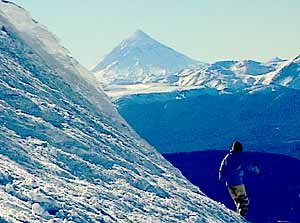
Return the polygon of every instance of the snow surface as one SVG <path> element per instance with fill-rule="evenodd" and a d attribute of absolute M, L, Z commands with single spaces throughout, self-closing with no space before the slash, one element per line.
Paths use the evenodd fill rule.
<path fill-rule="evenodd" d="M 42 57 L 56 69 L 63 68 L 60 74 L 65 79 L 68 81 L 72 88 L 79 89 L 86 95 L 89 101 L 99 107 L 104 108 L 107 114 L 115 113 L 114 110 L 108 100 L 107 101 L 103 95 L 103 100 L 98 100 L 98 98 L 94 96 L 94 92 L 90 92 L 89 88 L 84 87 L 79 80 L 83 77 L 89 84 L 94 86 L 94 89 L 98 91 L 98 95 L 103 93 L 102 89 L 92 74 L 91 74 L 71 56 L 68 50 L 61 46 L 56 36 L 51 33 L 43 26 L 36 21 L 32 19 L 30 15 L 27 11 L 13 3 L 8 4 L 1 0 L 1 6 L 0 25 L 2 23 L 9 24 L 11 31 L 16 31 L 24 41 Z M 72 76 L 69 71 L 72 71 Z"/>
<path fill-rule="evenodd" d="M 240 217 L 220 204 L 210 199 L 190 183 L 155 150 L 137 135 L 118 114 L 101 90 L 93 82 L 93 77 L 72 58 L 59 44 L 54 36 L 32 19 L 25 10 L 12 3 L 0 0 L 0 25 L 5 27 L 6 32 L 0 32 L 0 182 L 0 222 L 7 222 L 151 222 L 211 222 L 215 223 L 228 222 L 244 222 Z"/>

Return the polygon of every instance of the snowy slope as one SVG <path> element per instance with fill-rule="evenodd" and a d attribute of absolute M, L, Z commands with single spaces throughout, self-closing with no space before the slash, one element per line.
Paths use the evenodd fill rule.
<path fill-rule="evenodd" d="M 62 68 L 61 76 L 63 76 L 73 88 L 82 90 L 83 94 L 85 94 L 91 103 L 95 104 L 98 107 L 105 108 L 107 114 L 114 113 L 111 104 L 106 100 L 102 91 L 96 81 L 94 76 L 92 75 L 72 57 L 66 49 L 60 45 L 56 36 L 46 30 L 47 29 L 32 19 L 28 12 L 13 4 L 5 4 L 3 0 L 1 10 L 2 11 L 0 24 L 1 26 L 1 21 L 7 21 L 6 23 L 11 24 L 11 29 L 18 32 L 18 35 L 32 48 L 42 57 L 46 59 L 51 65 L 57 69 Z M 103 96 L 103 100 L 100 100 L 94 96 L 94 92 L 90 92 L 90 88 L 85 85 L 83 85 L 76 79 L 80 79 L 83 77 L 91 85 L 95 86 L 97 92 Z M 72 75 L 66 71 L 72 71 Z M 59 61 L 59 65 L 56 63 Z"/>
<path fill-rule="evenodd" d="M 172 74 L 176 73 L 183 69 L 196 66 L 200 63 L 160 43 L 149 36 L 141 30 L 137 30 L 134 34 L 122 42 L 110 53 L 92 70 L 100 81 L 105 85 L 112 84 L 124 84 L 147 83 L 161 82 L 162 81 L 173 82 Z"/>
<path fill-rule="evenodd" d="M 9 2 L 0 0 L 0 129 L 0 222 L 154 222 L 242 222 L 244 221 L 223 206 L 213 201 L 192 185 L 157 152 L 135 134 L 117 113 L 99 88 L 93 84 L 93 77 L 72 58 L 65 49 L 61 47 L 54 36 L 32 19 L 25 10 Z"/>

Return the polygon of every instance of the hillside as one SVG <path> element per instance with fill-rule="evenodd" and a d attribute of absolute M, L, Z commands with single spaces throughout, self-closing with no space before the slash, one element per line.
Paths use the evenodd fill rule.
<path fill-rule="evenodd" d="M 162 222 L 243 222 L 237 215 L 207 197 L 196 187 L 190 183 L 154 149 L 138 136 L 119 115 L 96 82 L 94 77 L 77 62 L 59 43 L 56 37 L 36 21 L 22 8 L 8 1 L 0 0 L 0 127 L 0 222 Z"/>

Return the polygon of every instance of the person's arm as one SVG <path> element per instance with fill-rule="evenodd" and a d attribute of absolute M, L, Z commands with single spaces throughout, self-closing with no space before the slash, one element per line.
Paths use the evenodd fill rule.
<path fill-rule="evenodd" d="M 219 171 L 219 180 L 220 182 L 224 182 L 225 178 L 227 174 L 226 172 L 227 162 L 227 155 L 223 160 L 220 166 Z"/>

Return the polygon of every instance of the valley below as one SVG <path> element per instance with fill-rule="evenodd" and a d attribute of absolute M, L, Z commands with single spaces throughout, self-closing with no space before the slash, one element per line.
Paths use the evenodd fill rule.
<path fill-rule="evenodd" d="M 286 222 L 293 223 L 300 222 L 300 175 L 298 170 L 300 169 L 300 161 L 294 158 L 282 155 L 254 152 L 247 152 L 248 160 L 258 165 L 261 171 L 261 175 L 257 176 L 250 173 L 246 173 L 245 178 L 245 184 L 250 201 L 249 212 L 246 218 L 253 223 L 263 223 Z M 202 189 L 205 194 L 215 200 L 225 204 L 228 208 L 235 209 L 234 205 L 228 193 L 226 186 L 218 181 L 218 170 L 221 162 L 227 151 L 203 151 L 183 153 L 164 154 L 164 157 L 180 170 L 185 177 L 195 185 Z"/>

